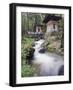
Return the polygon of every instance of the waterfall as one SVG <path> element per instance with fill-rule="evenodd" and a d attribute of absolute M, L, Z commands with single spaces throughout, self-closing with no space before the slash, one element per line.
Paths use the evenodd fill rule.
<path fill-rule="evenodd" d="M 45 52 L 46 53 L 40 53 L 39 50 L 43 48 L 41 46 L 44 42 L 44 40 L 42 39 L 38 40 L 40 41 L 35 41 L 35 46 L 33 48 L 35 49 L 34 56 L 33 64 L 36 66 L 36 71 L 37 69 L 38 76 L 52 76 L 59 75 L 59 71 L 61 76 L 62 75 L 64 74 L 64 64 L 63 57 L 53 53 L 49 53 Z M 61 71 L 61 69 L 62 69 L 62 70 Z M 62 73 L 61 74 L 61 72 L 62 72 Z"/>

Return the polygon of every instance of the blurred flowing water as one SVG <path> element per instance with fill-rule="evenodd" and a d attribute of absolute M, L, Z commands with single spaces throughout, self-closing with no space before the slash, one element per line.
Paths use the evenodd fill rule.
<path fill-rule="evenodd" d="M 62 75 L 64 74 L 64 62 L 63 57 L 53 53 L 49 53 L 45 52 L 46 53 L 40 53 L 39 51 L 42 47 L 41 46 L 44 42 L 44 40 L 42 39 L 38 40 L 40 41 L 35 41 L 35 46 L 33 48 L 35 49 L 34 56 L 33 64 L 36 68 L 36 74 L 39 76 L 54 76 L 59 75 L 60 72 Z M 63 73 L 61 73 L 61 72 L 62 72 Z"/>

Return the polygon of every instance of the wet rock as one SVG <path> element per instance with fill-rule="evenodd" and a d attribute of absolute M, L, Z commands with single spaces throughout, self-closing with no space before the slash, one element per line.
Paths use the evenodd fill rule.
<path fill-rule="evenodd" d="M 42 48 L 44 49 L 40 49 L 39 52 L 40 53 L 45 53 L 46 49 Z"/>
<path fill-rule="evenodd" d="M 58 76 L 59 75 L 64 75 L 64 65 L 62 65 L 59 70 Z"/>
<path fill-rule="evenodd" d="M 34 57 L 34 53 L 35 49 L 33 48 L 32 47 L 29 51 L 29 53 L 26 57 L 28 65 L 29 64 L 31 64 L 31 60 L 32 61 Z"/>
<path fill-rule="evenodd" d="M 32 44 L 33 48 L 35 45 L 36 44 Z"/>

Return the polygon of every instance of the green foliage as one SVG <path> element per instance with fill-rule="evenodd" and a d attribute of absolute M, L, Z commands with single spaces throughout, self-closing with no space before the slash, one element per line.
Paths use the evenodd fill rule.
<path fill-rule="evenodd" d="M 33 31 L 34 33 L 35 29 L 35 26 L 39 24 L 43 24 L 42 30 L 45 34 L 44 39 L 45 37 L 45 42 L 42 46 L 46 49 L 47 49 L 48 52 L 52 52 L 53 54 L 53 52 L 58 53 L 62 55 L 64 55 L 64 18 L 63 18 L 60 20 L 59 20 L 58 24 L 59 28 L 58 32 L 52 32 L 51 34 L 49 33 L 45 33 L 46 29 L 46 25 L 43 23 L 44 17 L 48 14 L 36 13 L 26 13 L 22 12 L 21 15 L 21 21 L 22 33 L 21 48 L 21 76 L 24 77 L 34 76 L 36 70 L 35 70 L 34 66 L 30 65 L 27 64 L 27 60 L 28 61 L 26 57 L 28 56 L 30 51 L 31 51 L 32 47 L 32 46 L 34 43 L 34 38 L 30 38 L 32 37 L 30 36 L 31 37 L 27 36 L 27 32 L 30 31 L 30 32 Z M 56 47 L 57 47 L 54 42 L 58 43 L 56 42 L 61 41 L 61 45 L 60 48 L 57 49 Z"/>
<path fill-rule="evenodd" d="M 61 40 L 61 48 L 65 49 L 64 48 L 64 18 L 62 18 L 58 23 L 59 29 L 60 27 L 59 33 L 59 37 L 62 37 L 60 38 Z"/>
<path fill-rule="evenodd" d="M 31 49 L 34 42 L 34 39 L 26 37 L 25 36 L 22 40 L 21 45 L 21 54 L 22 64 L 23 66 L 23 63 L 27 62 L 26 57 L 29 53 L 30 49 Z"/>
<path fill-rule="evenodd" d="M 49 44 L 47 50 L 48 48 L 48 52 L 55 52 L 56 48 L 52 47 L 49 47 Z"/>
<path fill-rule="evenodd" d="M 64 55 L 64 18 L 61 14 L 62 18 L 62 19 L 58 21 L 58 32 L 54 32 L 48 33 L 45 34 L 45 44 L 44 42 L 45 49 L 46 47 L 48 52 L 52 52 L 62 55 Z"/>
<path fill-rule="evenodd" d="M 22 26 L 22 37 L 24 37 L 25 33 L 27 33 L 29 31 L 33 31 L 34 33 L 35 29 L 35 26 L 39 24 L 43 24 L 43 19 L 44 21 L 45 14 L 39 13 L 26 13 L 22 12 L 21 15 L 21 20 L 22 24 L 21 22 Z"/>
<path fill-rule="evenodd" d="M 22 70 L 21 75 L 23 77 L 29 77 L 34 76 L 35 70 L 36 69 L 32 66 L 28 65 L 25 65 L 23 66 L 21 72 Z"/>
<path fill-rule="evenodd" d="M 34 42 L 34 39 L 33 38 L 25 37 L 22 39 L 21 46 L 21 76 L 24 77 L 33 76 L 35 72 L 33 71 L 35 71 L 33 66 L 27 64 L 27 59 L 26 58 L 29 53 L 30 49 L 31 49 Z"/>

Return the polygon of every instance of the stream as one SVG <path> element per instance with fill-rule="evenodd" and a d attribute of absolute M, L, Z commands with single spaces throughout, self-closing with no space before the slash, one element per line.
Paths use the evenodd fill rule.
<path fill-rule="evenodd" d="M 32 62 L 36 69 L 36 73 L 35 76 L 53 76 L 60 75 L 64 75 L 64 62 L 63 57 L 54 53 L 50 53 L 44 52 L 46 53 L 41 53 L 38 51 L 42 49 L 41 45 L 45 42 L 43 41 L 45 40 L 41 39 L 37 41 L 35 41 L 35 46 L 33 48 L 35 49 L 34 56 L 34 60 Z"/>

